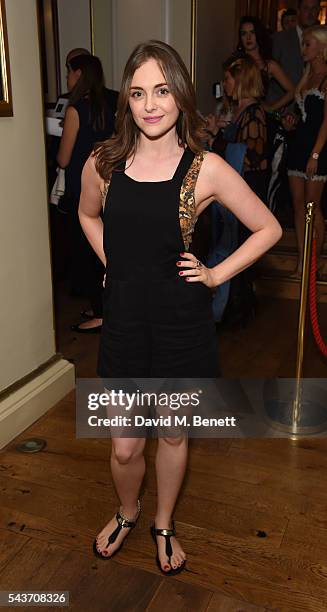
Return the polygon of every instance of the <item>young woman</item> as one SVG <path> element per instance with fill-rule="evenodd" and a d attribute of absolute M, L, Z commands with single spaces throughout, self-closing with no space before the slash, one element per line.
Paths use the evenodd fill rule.
<path fill-rule="evenodd" d="M 267 161 L 267 130 L 266 115 L 261 102 L 263 87 L 259 69 L 251 57 L 247 57 L 236 59 L 232 57 L 224 63 L 224 89 L 227 99 L 231 100 L 233 105 L 233 114 L 230 122 L 224 124 L 219 116 L 215 126 L 210 116 L 208 126 L 213 135 L 218 131 L 217 127 L 223 127 L 223 132 L 217 141 L 213 140 L 212 145 L 213 150 L 220 153 L 223 142 L 237 142 L 246 144 L 247 148 L 244 160 L 244 178 L 253 191 L 265 202 L 266 196 L 268 159 Z"/>
<path fill-rule="evenodd" d="M 300 277 L 302 268 L 305 217 L 305 203 L 312 201 L 316 203 L 315 220 L 315 225 L 317 241 L 317 256 L 321 255 L 324 239 L 325 226 L 321 206 L 321 197 L 327 177 L 327 73 L 327 26 L 315 26 L 304 31 L 303 42 L 303 56 L 306 63 L 305 73 L 296 90 L 296 102 L 300 114 L 293 137 L 290 137 L 288 159 L 288 172 L 295 217 L 295 225 L 298 248 L 298 263 L 293 277 Z M 286 118 L 285 128 L 293 129 L 297 119 L 291 115 Z M 322 266 L 322 262 L 318 262 L 317 268 L 318 274 Z"/>
<path fill-rule="evenodd" d="M 294 97 L 294 88 L 292 83 L 289 78 L 278 63 L 272 59 L 272 54 L 270 36 L 266 29 L 257 18 L 250 16 L 243 16 L 240 22 L 238 51 L 251 56 L 256 63 L 261 73 L 264 88 L 263 92 L 264 104 L 265 110 L 274 111 L 281 109 L 289 104 Z M 269 104 L 267 100 L 270 79 L 275 80 L 285 92 L 280 98 Z"/>
<path fill-rule="evenodd" d="M 116 101 L 115 92 L 106 89 L 104 85 L 104 77 L 101 63 L 98 58 L 90 55 L 79 55 L 70 59 L 67 65 L 67 86 L 70 93 L 69 103 L 65 117 L 63 132 L 57 157 L 58 165 L 65 169 L 65 199 L 71 233 L 71 262 L 70 277 L 71 289 L 80 292 L 90 300 L 91 311 L 85 311 L 86 322 L 73 326 L 74 330 L 80 333 L 94 333 L 100 331 L 102 322 L 102 281 L 104 272 L 103 266 L 86 239 L 81 229 L 78 217 L 78 205 L 81 188 L 81 176 L 83 167 L 96 142 L 110 137 L 114 129 L 114 118 L 116 107 Z"/>
<path fill-rule="evenodd" d="M 103 377 L 215 377 L 217 373 L 217 347 L 211 307 L 211 289 L 252 264 L 281 237 L 281 229 L 277 221 L 237 174 L 218 155 L 203 152 L 204 123 L 197 113 L 195 95 L 189 75 L 181 59 L 174 49 L 159 40 L 138 45 L 129 59 L 124 72 L 117 110 L 116 136 L 96 148 L 84 167 L 79 211 L 81 224 L 91 244 L 107 269 L 104 305 L 104 317 L 99 358 L 99 375 Z M 158 495 L 156 516 L 151 531 L 157 547 L 157 563 L 162 572 L 169 576 L 185 568 L 185 552 L 176 537 L 172 515 L 183 479 L 187 461 L 187 437 L 159 437 L 156 459 Z M 93 549 L 101 558 L 108 559 L 118 550 L 141 512 L 138 497 L 145 470 L 143 451 L 145 438 L 112 438 L 111 464 L 113 479 L 121 504 L 120 509 L 97 536 Z M 197 218 L 212 200 L 218 200 L 233 211 L 253 233 L 246 243 L 221 264 L 209 270 L 191 251 L 192 234 Z M 104 200 L 104 221 L 100 218 Z"/>
<path fill-rule="evenodd" d="M 231 121 L 220 130 L 211 145 L 213 151 L 224 156 L 228 142 L 246 144 L 243 166 L 244 179 L 257 196 L 266 203 L 267 199 L 268 173 L 267 127 L 266 114 L 260 101 L 262 96 L 263 87 L 259 69 L 253 59 L 249 55 L 239 59 L 231 58 L 224 63 L 224 89 L 227 100 L 231 100 L 233 105 L 233 112 Z M 224 320 L 234 324 L 239 323 L 245 325 L 249 317 L 253 317 L 255 310 L 255 296 L 253 283 L 255 270 L 248 268 L 233 278 L 231 282 L 229 299 L 224 315 Z M 234 229 L 237 233 L 237 242 L 240 246 L 249 235 L 249 230 L 241 222 L 234 223 Z M 210 117 L 209 124 L 213 124 Z M 218 126 L 220 121 L 218 116 Z"/>

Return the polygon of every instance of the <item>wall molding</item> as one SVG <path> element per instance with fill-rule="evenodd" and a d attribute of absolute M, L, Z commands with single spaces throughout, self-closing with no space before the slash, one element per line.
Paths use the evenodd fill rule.
<path fill-rule="evenodd" d="M 5 446 L 42 416 L 57 403 L 75 387 L 75 370 L 73 364 L 62 358 L 50 364 L 46 369 L 39 373 L 8 395 L 4 395 L 2 400 L 0 400 L 0 449 Z"/>

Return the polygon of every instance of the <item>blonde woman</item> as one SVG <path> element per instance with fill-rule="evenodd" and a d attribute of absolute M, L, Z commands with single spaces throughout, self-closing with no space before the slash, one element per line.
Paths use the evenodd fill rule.
<path fill-rule="evenodd" d="M 232 58 L 224 64 L 224 87 L 227 95 L 232 98 L 234 105 L 234 113 L 230 124 L 225 128 L 223 136 L 225 141 L 243 143 L 247 145 L 244 163 L 244 179 L 255 193 L 265 202 L 266 196 L 268 159 L 267 161 L 267 132 L 266 115 L 261 102 L 263 87 L 260 71 L 252 57 L 236 58 Z"/>
<path fill-rule="evenodd" d="M 294 210 L 296 235 L 298 246 L 298 261 L 293 277 L 300 277 L 302 266 L 305 216 L 304 211 L 305 202 L 314 201 L 316 205 L 315 225 L 317 241 L 317 256 L 321 254 L 324 238 L 324 221 L 321 206 L 321 198 L 324 186 L 327 179 L 327 98 L 326 94 L 327 86 L 327 26 L 314 26 L 305 31 L 303 39 L 303 56 L 307 65 L 304 75 L 297 88 L 296 95 L 296 101 L 300 116 L 296 126 L 295 132 L 290 139 L 289 149 L 288 172 Z M 293 129 L 297 120 L 292 116 L 288 116 L 285 128 Z M 318 262 L 318 275 L 321 268 L 321 262 Z"/>

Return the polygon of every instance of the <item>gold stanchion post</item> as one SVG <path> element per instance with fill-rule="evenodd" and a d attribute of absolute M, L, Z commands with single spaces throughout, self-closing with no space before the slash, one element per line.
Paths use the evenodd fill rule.
<path fill-rule="evenodd" d="M 304 336 L 306 319 L 311 262 L 314 221 L 315 207 L 314 202 L 310 202 L 306 204 L 305 217 L 305 227 L 304 246 L 302 270 L 299 313 L 298 324 L 297 347 L 296 370 L 296 389 L 295 398 L 293 403 L 292 424 L 292 433 L 297 434 L 301 417 L 301 402 L 302 380 L 303 367 L 304 347 Z"/>
<path fill-rule="evenodd" d="M 305 208 L 305 224 L 304 247 L 302 270 L 298 324 L 296 368 L 295 379 L 279 379 L 266 382 L 264 392 L 267 418 L 269 422 L 273 427 L 291 435 L 295 440 L 298 435 L 303 436 L 320 432 L 326 429 L 327 423 L 325 411 L 326 399 L 326 391 L 320 386 L 307 379 L 303 379 L 304 338 L 309 290 L 313 237 L 315 206 L 314 202 L 308 202 Z"/>

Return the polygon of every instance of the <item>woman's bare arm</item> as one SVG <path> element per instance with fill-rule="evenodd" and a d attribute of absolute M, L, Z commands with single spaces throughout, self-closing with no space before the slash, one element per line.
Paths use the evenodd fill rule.
<path fill-rule="evenodd" d="M 86 236 L 92 247 L 104 265 L 106 266 L 106 259 L 103 247 L 103 223 L 100 214 L 102 207 L 102 191 L 104 187 L 103 181 L 98 174 L 95 167 L 95 160 L 91 154 L 84 166 L 82 174 L 82 187 L 78 212 L 81 225 Z"/>
<path fill-rule="evenodd" d="M 264 106 L 266 110 L 276 111 L 283 107 L 287 106 L 294 98 L 295 92 L 295 88 L 292 82 L 286 74 L 280 65 L 276 61 L 272 60 L 269 63 L 269 71 L 270 75 L 274 78 L 285 91 L 285 93 L 277 100 L 269 105 L 265 104 Z"/>
<path fill-rule="evenodd" d="M 79 129 L 79 117 L 78 113 L 74 107 L 68 106 L 65 116 L 63 131 L 61 139 L 57 156 L 57 162 L 61 168 L 65 168 L 69 165 Z"/>

